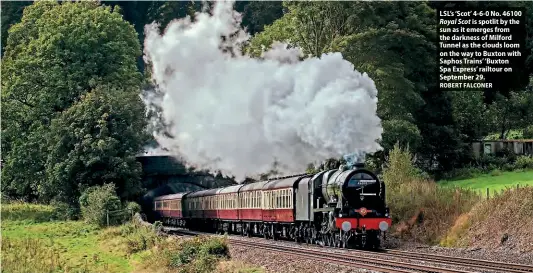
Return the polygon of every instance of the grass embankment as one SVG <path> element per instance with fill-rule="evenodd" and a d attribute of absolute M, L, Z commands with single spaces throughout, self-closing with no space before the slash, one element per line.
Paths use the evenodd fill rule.
<path fill-rule="evenodd" d="M 533 187 L 526 187 L 517 189 L 510 189 L 496 195 L 492 198 L 481 201 L 469 212 L 460 216 L 456 221 L 453 227 L 441 242 L 443 246 L 497 248 L 503 247 L 524 252 L 533 251 Z"/>
<path fill-rule="evenodd" d="M 407 151 L 396 147 L 390 152 L 387 164 L 382 177 L 387 185 L 387 201 L 390 208 L 394 225 L 392 234 L 403 239 L 446 246 L 495 248 L 502 247 L 524 251 L 533 251 L 533 187 L 526 185 L 533 185 L 533 170 L 510 172 L 503 172 L 496 170 L 487 175 L 482 175 L 474 178 L 436 183 L 425 178 L 413 163 L 413 156 Z M 491 188 L 492 198 L 485 198 L 479 192 L 485 193 L 487 187 Z M 517 190 L 516 184 L 521 185 Z M 523 165 L 520 169 L 525 169 Z"/>
<path fill-rule="evenodd" d="M 2 272 L 10 273 L 43 272 L 107 272 L 111 273 L 134 272 L 259 272 L 262 271 L 229 260 L 226 243 L 223 238 L 205 238 L 193 240 L 189 242 L 157 236 L 152 228 L 139 226 L 130 223 L 117 227 L 101 229 L 95 226 L 79 221 L 52 221 L 54 208 L 49 206 L 18 203 L 2 205 L 2 253 L 1 258 Z"/>
<path fill-rule="evenodd" d="M 439 184 L 443 187 L 456 187 L 473 189 L 477 192 L 485 195 L 487 187 L 490 193 L 497 193 L 508 188 L 514 188 L 518 187 L 533 186 L 533 170 L 524 170 L 526 171 L 510 172 L 506 172 L 494 171 L 489 174 L 484 174 L 473 178 L 450 181 L 440 181 Z"/>

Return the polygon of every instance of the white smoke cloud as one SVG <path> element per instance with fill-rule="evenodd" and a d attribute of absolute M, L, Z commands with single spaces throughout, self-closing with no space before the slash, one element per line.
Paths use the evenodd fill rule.
<path fill-rule="evenodd" d="M 172 22 L 161 36 L 155 25 L 146 27 L 145 60 L 152 65 L 153 79 L 164 96 L 161 101 L 150 101 L 146 103 L 158 104 L 162 109 L 164 119 L 173 138 L 156 135 L 160 145 L 169 149 L 176 156 L 197 167 L 220 171 L 227 175 L 235 175 L 238 180 L 248 175 L 268 172 L 276 161 L 280 172 L 303 172 L 309 163 L 349 154 L 371 153 L 381 148 L 376 141 L 381 138 L 382 128 L 377 113 L 377 92 L 374 82 L 365 74 L 355 71 L 351 63 L 343 59 L 340 53 L 332 53 L 299 61 L 301 51 L 297 49 L 286 49 L 286 45 L 277 43 L 274 48 L 263 54 L 264 59 L 255 59 L 241 53 L 238 46 L 250 37 L 239 27 L 240 17 L 232 8 L 234 4 L 226 2 L 217 2 L 211 15 L 204 13 L 197 14 L 193 23 L 189 18 Z M 220 49 L 228 47 L 233 47 L 233 55 Z M 221 36 L 233 37 L 222 42 Z"/>

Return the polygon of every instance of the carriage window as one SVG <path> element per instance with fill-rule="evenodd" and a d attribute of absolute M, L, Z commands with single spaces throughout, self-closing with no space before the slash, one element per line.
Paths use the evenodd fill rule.
<path fill-rule="evenodd" d="M 293 189 L 289 190 L 289 200 L 290 208 L 294 207 L 293 206 L 293 190 L 291 190 Z"/>
<path fill-rule="evenodd" d="M 284 191 L 283 198 L 283 208 L 288 208 L 289 206 L 289 191 L 287 190 L 282 190 Z"/>

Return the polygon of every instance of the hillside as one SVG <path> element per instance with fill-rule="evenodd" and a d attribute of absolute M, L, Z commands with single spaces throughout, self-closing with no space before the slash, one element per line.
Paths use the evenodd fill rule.
<path fill-rule="evenodd" d="M 526 187 L 518 189 L 508 190 L 482 202 L 477 205 L 468 213 L 461 216 L 456 220 L 455 224 L 441 244 L 445 246 L 470 247 L 480 247 L 490 249 L 510 249 L 522 252 L 529 252 L 533 251 L 533 220 L 533 187 Z"/>

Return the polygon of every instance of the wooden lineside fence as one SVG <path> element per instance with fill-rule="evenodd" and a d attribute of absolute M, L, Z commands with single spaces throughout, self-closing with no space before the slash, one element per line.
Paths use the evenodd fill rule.
<path fill-rule="evenodd" d="M 112 211 L 106 210 L 106 225 L 109 226 L 117 221 L 132 220 L 134 216 L 134 211 L 130 209 L 123 209 L 121 210 L 114 210 Z"/>

